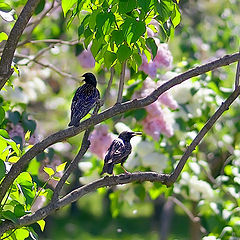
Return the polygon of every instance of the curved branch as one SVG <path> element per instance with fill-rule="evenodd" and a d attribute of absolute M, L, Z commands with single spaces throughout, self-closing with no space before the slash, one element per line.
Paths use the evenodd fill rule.
<path fill-rule="evenodd" d="M 152 172 L 135 172 L 137 173 L 126 174 L 122 174 L 115 176 L 107 176 L 74 190 L 61 199 L 55 202 L 51 202 L 46 206 L 32 214 L 21 217 L 17 223 L 13 223 L 9 221 L 4 222 L 0 226 L 0 236 L 5 232 L 11 229 L 16 228 L 23 226 L 29 225 L 39 220 L 43 219 L 47 216 L 52 213 L 56 210 L 66 205 L 78 200 L 81 197 L 99 188 L 104 187 L 110 187 L 115 186 L 121 184 L 125 184 L 138 181 L 140 182 L 147 181 L 156 182 L 160 182 L 164 184 L 168 181 L 169 175 L 167 174 L 160 174 Z"/>
<path fill-rule="evenodd" d="M 45 207 L 41 209 L 30 215 L 26 215 L 19 219 L 19 220 L 16 224 L 11 222 L 5 222 L 0 225 L 0 236 L 6 231 L 15 228 L 28 225 L 46 217 L 47 216 L 57 209 L 58 209 L 77 200 L 83 196 L 99 188 L 104 187 L 109 187 L 138 181 L 139 182 L 148 181 L 155 182 L 159 182 L 167 186 L 171 186 L 177 179 L 185 164 L 190 155 L 196 146 L 211 128 L 218 118 L 222 115 L 225 110 L 227 110 L 232 103 L 240 94 L 240 85 L 226 100 L 218 109 L 212 117 L 211 117 L 192 142 L 184 154 L 179 163 L 171 175 L 167 174 L 160 174 L 153 172 L 138 172 L 127 174 L 123 174 L 115 176 L 108 176 L 94 181 L 90 183 L 71 192 L 59 200 L 57 199 L 59 190 L 54 198 L 54 201 L 52 201 Z"/>
<path fill-rule="evenodd" d="M 76 156 L 69 165 L 58 183 L 56 186 L 56 188 L 54 190 L 53 196 L 51 200 L 53 202 L 55 202 L 58 198 L 61 190 L 66 181 L 72 172 L 77 166 L 77 165 L 84 155 L 88 149 L 90 145 L 90 141 L 88 139 L 90 132 L 90 128 L 85 131 L 81 147 L 77 155 Z"/>
<path fill-rule="evenodd" d="M 14 54 L 15 51 L 19 40 L 23 32 L 26 27 L 28 22 L 32 15 L 36 7 L 40 0 L 28 0 L 26 4 L 20 14 L 17 20 L 10 33 L 7 41 L 3 50 L 3 51 L 0 62 L 0 91 L 10 76 L 12 75 L 13 71 L 11 70 L 11 66 Z"/>
<path fill-rule="evenodd" d="M 0 185 L 0 202 L 1 202 L 7 191 L 9 187 L 14 180 L 21 172 L 29 161 L 35 157 L 39 153 L 46 149 L 48 147 L 56 143 L 76 135 L 90 127 L 110 118 L 114 116 L 125 112 L 131 110 L 144 107 L 152 103 L 157 100 L 160 95 L 174 86 L 179 84 L 191 78 L 202 74 L 220 67 L 228 65 L 232 63 L 240 60 L 240 53 L 236 53 L 232 55 L 227 55 L 222 58 L 192 69 L 186 72 L 175 77 L 162 85 L 145 98 L 132 100 L 127 102 L 116 105 L 106 110 L 101 113 L 86 120 L 80 123 L 79 127 L 73 127 L 62 130 L 51 135 L 46 138 L 40 142 L 36 144 L 30 149 L 20 158 L 18 162 L 13 165 L 9 172 Z"/>

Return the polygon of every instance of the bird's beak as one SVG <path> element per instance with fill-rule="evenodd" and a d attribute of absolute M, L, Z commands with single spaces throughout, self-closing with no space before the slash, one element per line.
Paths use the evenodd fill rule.
<path fill-rule="evenodd" d="M 133 134 L 131 135 L 136 136 L 141 136 L 142 134 L 142 132 L 133 132 Z"/>

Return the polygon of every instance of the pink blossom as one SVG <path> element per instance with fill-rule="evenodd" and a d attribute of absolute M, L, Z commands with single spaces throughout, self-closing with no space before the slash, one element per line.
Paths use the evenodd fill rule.
<path fill-rule="evenodd" d="M 144 53 L 141 55 L 142 59 L 142 63 L 140 67 L 139 68 L 140 71 L 144 71 L 147 74 L 152 78 L 156 77 L 157 69 L 160 68 L 166 68 L 168 69 L 172 67 L 172 63 L 173 59 L 172 55 L 168 48 L 168 45 L 166 44 L 159 44 L 158 47 L 157 53 L 154 59 L 148 62 L 147 58 Z"/>
<path fill-rule="evenodd" d="M 11 123 L 10 125 L 9 123 L 9 128 L 10 130 L 8 132 L 11 139 L 15 137 L 16 136 L 17 136 L 21 137 L 22 141 L 22 144 L 25 145 L 25 133 L 23 127 L 19 124 L 15 125 Z M 36 131 L 31 135 L 31 136 L 28 142 L 29 144 L 33 145 L 38 142 L 39 139 L 37 134 Z"/>
<path fill-rule="evenodd" d="M 77 57 L 79 61 L 81 66 L 84 68 L 93 68 L 95 65 L 95 61 L 91 52 L 90 48 L 86 49 L 88 50 L 84 50 L 77 56 L 79 57 Z"/>
<path fill-rule="evenodd" d="M 19 124 L 15 125 L 14 124 L 10 124 L 10 128 L 11 128 L 8 132 L 11 139 L 17 136 L 21 137 L 22 138 L 22 142 L 24 145 L 25 141 L 25 135 L 23 127 Z"/>
<path fill-rule="evenodd" d="M 99 158 L 104 159 L 105 154 L 107 150 L 110 146 L 112 142 L 114 139 L 112 134 L 108 132 L 108 126 L 103 124 L 99 125 L 97 125 L 94 130 L 91 134 L 89 138 L 91 144 L 89 148 L 90 151 L 99 157 Z"/>
<path fill-rule="evenodd" d="M 167 136 L 168 137 L 170 137 L 174 134 L 172 124 L 167 122 L 165 119 L 163 114 L 160 114 L 159 116 L 153 117 L 149 115 L 143 120 L 143 126 L 144 132 L 153 137 L 154 140 L 158 141 L 161 133 Z"/>
<path fill-rule="evenodd" d="M 161 103 L 170 108 L 174 110 L 176 110 L 178 108 L 178 104 L 170 94 L 169 92 L 164 92 L 158 99 Z"/>
<path fill-rule="evenodd" d="M 155 57 L 153 61 L 156 63 L 156 67 L 159 68 L 168 68 L 168 69 L 172 67 L 172 63 L 173 59 L 172 55 L 168 48 L 168 45 L 166 44 L 159 44 L 156 57 Z"/>

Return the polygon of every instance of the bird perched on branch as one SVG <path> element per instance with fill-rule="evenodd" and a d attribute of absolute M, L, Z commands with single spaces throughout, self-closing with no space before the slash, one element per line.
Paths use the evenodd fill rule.
<path fill-rule="evenodd" d="M 68 126 L 73 126 L 78 127 L 79 125 L 80 120 L 88 114 L 90 110 L 94 107 L 96 103 L 100 98 L 100 94 L 97 88 L 96 89 L 97 82 L 95 77 L 94 74 L 90 73 L 85 73 L 85 74 L 81 76 L 84 77 L 85 84 L 78 88 L 73 98 L 71 106 L 71 120 Z"/>
<path fill-rule="evenodd" d="M 138 135 L 142 135 L 142 133 L 141 132 L 137 132 L 123 131 L 118 137 L 118 139 L 115 139 L 110 146 L 105 157 L 104 162 L 103 171 L 102 169 L 101 175 L 104 173 L 113 174 L 113 168 L 115 164 L 121 163 L 121 166 L 125 172 L 125 173 L 129 173 L 123 166 L 123 164 L 127 159 L 132 150 L 132 147 L 130 141 L 131 138 Z"/>

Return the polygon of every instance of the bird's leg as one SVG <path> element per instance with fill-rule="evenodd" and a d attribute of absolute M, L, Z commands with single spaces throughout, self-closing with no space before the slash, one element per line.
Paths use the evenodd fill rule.
<path fill-rule="evenodd" d="M 126 174 L 132 174 L 126 170 L 121 163 L 122 170 L 123 169 Z"/>

